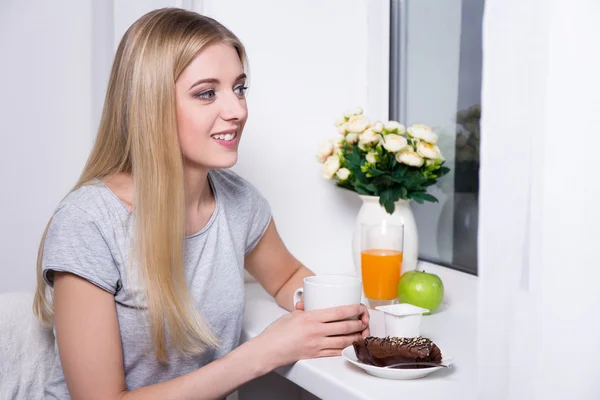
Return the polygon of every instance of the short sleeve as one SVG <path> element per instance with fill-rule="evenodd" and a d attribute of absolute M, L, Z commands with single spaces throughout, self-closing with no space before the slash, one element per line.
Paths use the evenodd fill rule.
<path fill-rule="evenodd" d="M 253 185 L 249 184 L 249 196 L 252 204 L 251 211 L 252 215 L 250 219 L 250 223 L 246 243 L 246 255 L 250 253 L 257 245 L 267 229 L 272 217 L 270 205 L 266 199 Z"/>
<path fill-rule="evenodd" d="M 116 294 L 121 284 L 120 274 L 112 256 L 111 250 L 102 233 L 97 223 L 87 212 L 74 205 L 65 205 L 55 213 L 50 223 L 44 243 L 42 265 L 44 279 L 52 288 L 54 283 L 54 272 L 68 272 L 81 277 L 112 294 Z"/>

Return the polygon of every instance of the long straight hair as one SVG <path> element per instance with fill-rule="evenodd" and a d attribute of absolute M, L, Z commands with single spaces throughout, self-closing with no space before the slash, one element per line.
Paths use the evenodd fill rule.
<path fill-rule="evenodd" d="M 167 362 L 167 338 L 179 350 L 186 354 L 197 354 L 209 347 L 218 346 L 218 340 L 211 331 L 194 305 L 184 274 L 185 211 L 183 160 L 177 133 L 175 90 L 175 82 L 183 71 L 204 47 L 217 43 L 229 44 L 235 48 L 242 63 L 246 66 L 246 52 L 241 42 L 232 32 L 213 19 L 183 9 L 168 8 L 153 11 L 143 16 L 128 29 L 120 43 L 113 64 L 101 119 L 94 146 L 81 175 L 72 192 L 96 179 L 102 179 L 116 173 L 123 172 L 132 174 L 134 187 L 133 213 L 136 217 L 133 255 L 144 283 L 148 317 L 157 360 Z M 42 277 L 42 258 L 48 225 L 40 243 L 37 264 L 37 288 L 34 300 L 34 312 L 43 323 L 52 325 L 53 319 L 52 292 Z"/>

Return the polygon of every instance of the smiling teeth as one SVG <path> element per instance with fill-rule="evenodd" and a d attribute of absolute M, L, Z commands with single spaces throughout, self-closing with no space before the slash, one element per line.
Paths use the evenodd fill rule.
<path fill-rule="evenodd" d="M 214 135 L 211 137 L 218 139 L 227 141 L 231 141 L 232 140 L 236 137 L 236 133 L 231 134 L 229 133 L 227 134 L 222 134 Z"/>

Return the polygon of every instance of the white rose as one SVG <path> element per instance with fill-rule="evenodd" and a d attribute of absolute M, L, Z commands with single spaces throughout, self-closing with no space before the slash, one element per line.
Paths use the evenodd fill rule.
<path fill-rule="evenodd" d="M 335 173 L 339 170 L 340 166 L 340 161 L 338 156 L 336 155 L 332 155 L 327 158 L 323 166 L 323 177 L 326 179 L 332 179 Z"/>
<path fill-rule="evenodd" d="M 334 148 L 333 144 L 330 140 L 326 140 L 322 142 L 316 155 L 316 158 L 318 162 L 323 163 L 333 152 Z"/>
<path fill-rule="evenodd" d="M 388 132 L 402 134 L 406 131 L 405 126 L 396 121 L 391 120 L 386 123 L 385 128 Z"/>
<path fill-rule="evenodd" d="M 384 142 L 383 146 L 387 151 L 392 152 L 397 152 L 403 149 L 407 146 L 407 139 L 402 136 L 394 134 L 389 134 L 384 136 Z"/>
<path fill-rule="evenodd" d="M 401 163 L 411 166 L 416 167 L 420 167 L 424 164 L 424 159 L 415 152 L 411 150 L 400 151 L 400 152 L 396 153 L 396 160 Z"/>
<path fill-rule="evenodd" d="M 343 181 L 349 178 L 350 172 L 347 168 L 341 168 L 336 172 L 336 176 L 340 179 L 339 180 Z"/>
<path fill-rule="evenodd" d="M 435 160 L 440 158 L 441 154 L 439 147 L 436 145 L 421 141 L 421 142 L 417 143 L 416 149 L 418 154 L 422 157 Z"/>
<path fill-rule="evenodd" d="M 359 146 L 363 151 L 366 145 L 378 142 L 381 138 L 381 135 L 375 133 L 369 129 L 368 129 L 359 135 Z"/>
<path fill-rule="evenodd" d="M 345 135 L 347 131 L 347 127 L 346 123 L 343 124 L 338 126 L 338 133 L 342 135 Z"/>
<path fill-rule="evenodd" d="M 366 160 L 371 164 L 376 164 L 377 160 L 377 152 L 369 152 L 366 156 Z"/>
<path fill-rule="evenodd" d="M 345 136 L 345 138 L 346 142 L 350 144 L 354 144 L 358 141 L 359 135 L 360 134 L 354 133 L 350 133 Z"/>
<path fill-rule="evenodd" d="M 363 109 L 360 107 L 354 107 L 347 109 L 344 113 L 344 117 L 347 119 L 352 118 L 350 117 L 360 115 L 363 113 Z"/>
<path fill-rule="evenodd" d="M 380 133 L 383 131 L 384 127 L 383 123 L 379 121 L 377 121 L 371 126 L 371 130 L 376 133 Z"/>
<path fill-rule="evenodd" d="M 432 131 L 430 127 L 422 124 L 415 124 L 408 128 L 408 134 L 413 137 L 424 141 L 429 143 L 436 144 L 438 140 L 438 136 Z"/>
<path fill-rule="evenodd" d="M 342 125 L 346 122 L 346 118 L 344 117 L 340 117 L 337 121 L 336 119 L 335 126 L 337 126 L 338 127 Z"/>
<path fill-rule="evenodd" d="M 345 138 L 341 137 L 336 139 L 333 141 L 333 148 L 335 151 L 339 151 L 341 149 L 344 139 Z"/>
<path fill-rule="evenodd" d="M 355 133 L 360 133 L 364 131 L 368 128 L 369 124 L 369 119 L 364 116 L 360 115 L 351 117 L 345 125 L 348 132 Z"/>

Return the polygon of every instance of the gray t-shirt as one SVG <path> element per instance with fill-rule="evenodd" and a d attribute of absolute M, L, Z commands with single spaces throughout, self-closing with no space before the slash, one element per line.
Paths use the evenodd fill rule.
<path fill-rule="evenodd" d="M 134 217 L 112 191 L 99 181 L 70 193 L 61 203 L 53 216 L 45 242 L 42 265 L 46 282 L 53 284 L 53 271 L 66 271 L 78 275 L 114 295 L 123 351 L 123 362 L 127 388 L 131 390 L 174 378 L 195 370 L 225 355 L 239 344 L 244 306 L 244 258 L 257 244 L 272 218 L 269 204 L 252 185 L 229 169 L 209 171 L 209 178 L 216 200 L 215 211 L 202 231 L 185 238 L 185 272 L 192 296 L 205 321 L 220 340 L 220 347 L 194 357 L 184 356 L 174 350 L 169 352 L 167 365 L 160 364 L 155 357 L 143 306 L 139 302 L 141 290 L 137 274 L 132 273 L 130 261 Z M 69 395 L 62 370 L 57 347 L 55 350 L 54 371 L 46 386 L 46 399 L 68 399 Z"/>

